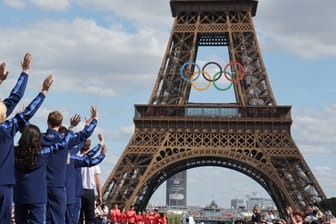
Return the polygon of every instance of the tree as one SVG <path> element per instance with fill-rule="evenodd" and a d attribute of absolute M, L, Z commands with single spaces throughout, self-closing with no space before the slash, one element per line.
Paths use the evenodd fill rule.
<path fill-rule="evenodd" d="M 320 201 L 318 205 L 320 209 L 322 209 L 324 211 L 330 210 L 332 213 L 334 217 L 336 214 L 336 198 L 332 197 L 334 198 L 331 198 Z"/>

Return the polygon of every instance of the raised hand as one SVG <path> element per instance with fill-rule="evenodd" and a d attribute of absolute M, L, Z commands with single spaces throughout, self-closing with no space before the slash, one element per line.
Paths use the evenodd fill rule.
<path fill-rule="evenodd" d="M 104 141 L 104 137 L 102 133 L 99 133 L 98 135 L 98 139 L 101 145 L 103 145 Z"/>
<path fill-rule="evenodd" d="M 29 72 L 31 68 L 32 55 L 30 53 L 26 53 L 24 57 L 24 58 L 21 63 L 22 67 L 22 69 L 25 73 L 29 73 Z"/>
<path fill-rule="evenodd" d="M 79 114 L 77 114 L 73 115 L 70 119 L 70 127 L 73 128 L 75 127 L 80 123 L 81 119 Z"/>
<path fill-rule="evenodd" d="M 101 149 L 101 154 L 106 155 L 107 151 L 107 148 L 105 144 L 104 144 Z"/>
<path fill-rule="evenodd" d="M 54 80 L 53 79 L 52 75 L 50 73 L 45 79 L 43 82 L 42 91 L 41 91 L 45 96 L 46 94 L 49 90 L 50 86 L 52 85 Z"/>
<path fill-rule="evenodd" d="M 98 119 L 99 115 L 98 114 L 97 108 L 93 106 L 92 105 L 90 111 L 91 115 L 89 119 L 85 119 L 86 121 L 86 125 L 89 125 L 93 119 Z"/>
<path fill-rule="evenodd" d="M 6 68 L 6 63 L 2 63 L 0 66 L 0 83 L 1 83 L 5 80 L 7 79 L 9 73 Z"/>
<path fill-rule="evenodd" d="M 92 106 L 91 107 L 91 111 L 90 109 L 91 114 L 91 118 L 94 119 L 98 119 L 98 115 L 99 117 L 98 112 L 98 111 L 96 107 Z"/>

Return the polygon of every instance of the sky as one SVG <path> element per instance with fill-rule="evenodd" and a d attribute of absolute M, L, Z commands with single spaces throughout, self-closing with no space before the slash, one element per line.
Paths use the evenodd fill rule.
<path fill-rule="evenodd" d="M 64 124 L 68 125 L 71 114 L 79 113 L 83 119 L 89 116 L 90 106 L 97 106 L 100 115 L 98 127 L 92 138 L 93 144 L 97 143 L 97 134 L 103 131 L 108 149 L 108 156 L 101 165 L 103 182 L 107 178 L 134 132 L 133 120 L 135 104 L 147 104 L 153 89 L 168 41 L 173 22 L 168 0 L 21 0 L 0 0 L 0 62 L 6 62 L 10 73 L 8 79 L 1 84 L 0 97 L 6 97 L 16 81 L 21 70 L 20 62 L 26 52 L 31 52 L 33 58 L 31 72 L 27 89 L 21 104 L 28 104 L 40 89 L 42 81 L 47 74 L 52 73 L 55 81 L 46 99 L 41 108 L 31 121 L 39 126 L 42 131 L 47 129 L 46 118 L 50 111 L 57 110 L 63 113 L 65 119 Z M 281 0 L 259 0 L 257 12 L 254 22 L 262 55 L 276 100 L 279 105 L 291 105 L 293 122 L 292 129 L 292 136 L 327 197 L 336 197 L 336 135 L 334 129 L 336 125 L 336 95 L 334 67 L 336 60 L 336 15 L 334 11 L 336 7 L 336 1 L 330 0 Z M 270 197 L 251 177 L 225 168 L 202 167 L 188 170 L 187 204 L 204 206 L 215 200 L 219 206 L 230 207 L 230 200 L 236 198 L 246 199 L 247 195 L 255 194 L 261 197 Z M 152 196 L 150 203 L 159 205 L 165 204 L 165 183 Z M 218 99 L 218 92 L 212 91 L 202 94 L 193 91 L 190 98 L 200 100 Z M 199 60 L 207 61 L 212 56 L 205 54 Z"/>

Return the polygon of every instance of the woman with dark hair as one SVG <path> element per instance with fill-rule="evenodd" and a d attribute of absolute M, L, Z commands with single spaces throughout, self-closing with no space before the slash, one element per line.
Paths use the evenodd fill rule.
<path fill-rule="evenodd" d="M 15 218 L 17 224 L 24 223 L 45 223 L 46 219 L 47 188 L 46 177 L 46 168 L 48 157 L 51 153 L 57 153 L 60 149 L 65 149 L 73 134 L 72 130 L 67 132 L 67 133 L 61 142 L 42 148 L 41 145 L 41 132 L 37 126 L 31 124 L 26 126 L 23 130 L 17 146 L 15 146 L 15 168 L 16 184 L 14 187 Z"/>

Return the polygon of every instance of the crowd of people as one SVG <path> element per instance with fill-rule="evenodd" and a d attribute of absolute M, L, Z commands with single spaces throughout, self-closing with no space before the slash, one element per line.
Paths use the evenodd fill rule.
<path fill-rule="evenodd" d="M 288 217 L 287 219 L 275 217 L 272 210 L 268 210 L 267 214 L 262 215 L 260 210 L 257 204 L 253 208 L 253 213 L 251 221 L 254 224 L 330 224 L 332 220 L 332 215 L 330 211 L 323 212 L 315 205 L 308 205 L 304 211 L 298 209 L 294 209 L 291 207 L 287 207 L 286 209 Z M 242 220 L 237 220 L 236 224 L 243 224 L 246 223 Z"/>
<path fill-rule="evenodd" d="M 0 101 L 0 204 L 0 224 L 18 223 L 37 223 L 60 224 L 65 223 L 74 224 L 83 223 L 90 224 L 95 223 L 95 202 L 102 204 L 101 180 L 99 163 L 103 161 L 107 152 L 103 134 L 98 134 L 99 144 L 92 148 L 90 138 L 97 125 L 99 115 L 96 107 L 91 106 L 89 119 L 85 120 L 85 124 L 82 130 L 75 132 L 75 128 L 81 121 L 80 115 L 76 114 L 70 118 L 70 127 L 63 127 L 63 116 L 61 112 L 57 111 L 50 112 L 47 119 L 47 132 L 41 133 L 39 127 L 29 122 L 41 106 L 54 80 L 52 75 L 47 75 L 43 81 L 41 90 L 28 106 L 21 111 L 10 117 L 17 105 L 23 97 L 29 79 L 32 62 L 32 57 L 31 53 L 26 53 L 21 63 L 22 71 L 14 87 L 7 98 Z M 0 68 L 0 83 L 6 80 L 9 74 L 5 63 L 1 63 Z M 94 196 L 97 189 L 98 199 Z M 18 143 L 14 142 L 18 136 Z M 94 156 L 100 151 L 100 155 Z"/>
<path fill-rule="evenodd" d="M 136 211 L 133 205 L 132 205 L 130 209 L 126 210 L 124 209 L 120 209 L 118 204 L 115 204 L 113 208 L 108 212 L 110 213 L 106 216 L 109 217 L 109 222 L 113 224 L 167 224 L 167 219 L 165 215 L 165 213 L 159 212 L 158 209 L 152 209 L 154 210 L 147 209 L 144 212 L 140 211 Z M 105 224 L 106 222 L 101 223 Z"/>

